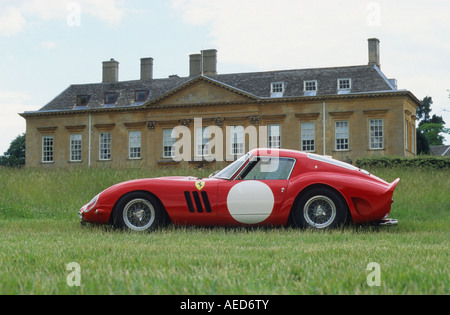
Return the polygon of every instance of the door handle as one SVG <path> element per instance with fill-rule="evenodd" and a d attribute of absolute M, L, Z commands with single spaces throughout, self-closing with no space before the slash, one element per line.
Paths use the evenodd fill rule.
<path fill-rule="evenodd" d="M 281 192 L 284 193 L 285 192 L 285 188 L 281 188 Z"/>

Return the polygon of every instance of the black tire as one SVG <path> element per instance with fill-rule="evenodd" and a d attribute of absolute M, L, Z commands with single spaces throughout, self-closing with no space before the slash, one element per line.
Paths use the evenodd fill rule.
<path fill-rule="evenodd" d="M 142 192 L 134 192 L 122 197 L 116 205 L 114 212 L 113 221 L 114 226 L 119 229 L 141 232 L 148 232 L 154 229 L 160 225 L 163 219 L 163 215 L 161 207 L 155 198 L 149 194 Z"/>
<path fill-rule="evenodd" d="M 302 228 L 309 228 L 318 230 L 331 229 L 342 226 L 346 223 L 348 211 L 347 210 L 347 205 L 341 196 L 333 190 L 325 188 L 313 188 L 305 193 L 295 207 L 293 214 L 295 225 Z"/>

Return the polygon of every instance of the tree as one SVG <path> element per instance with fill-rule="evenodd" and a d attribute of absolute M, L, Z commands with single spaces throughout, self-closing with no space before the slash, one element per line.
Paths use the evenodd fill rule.
<path fill-rule="evenodd" d="M 428 140 L 424 133 L 419 128 L 416 130 L 417 152 L 419 154 L 423 154 L 427 155 L 430 154 L 430 145 Z"/>
<path fill-rule="evenodd" d="M 450 129 L 444 127 L 445 123 L 441 116 L 434 115 L 430 117 L 432 109 L 431 106 L 433 103 L 432 97 L 427 96 L 423 99 L 422 104 L 418 109 L 416 113 L 417 116 L 420 121 L 419 126 L 417 130 L 417 138 L 418 154 L 429 154 L 430 150 L 429 146 L 443 145 L 445 139 L 443 133 L 450 134 Z"/>
<path fill-rule="evenodd" d="M 0 166 L 13 167 L 20 167 L 25 165 L 25 147 L 26 135 L 22 134 L 17 137 L 12 141 L 8 150 L 4 154 L 4 156 L 0 156 Z"/>
<path fill-rule="evenodd" d="M 433 105 L 432 97 L 431 97 L 428 96 L 423 99 L 422 104 L 417 110 L 416 115 L 417 116 L 419 120 L 428 121 L 430 118 L 430 114 L 432 110 L 431 107 L 432 103 Z"/>
<path fill-rule="evenodd" d="M 450 129 L 444 127 L 444 122 L 438 123 L 428 122 L 430 123 L 424 123 L 419 126 L 419 130 L 424 134 L 428 141 L 430 146 L 434 146 L 443 145 L 444 143 L 445 137 L 442 135 L 443 133 L 450 134 Z"/>

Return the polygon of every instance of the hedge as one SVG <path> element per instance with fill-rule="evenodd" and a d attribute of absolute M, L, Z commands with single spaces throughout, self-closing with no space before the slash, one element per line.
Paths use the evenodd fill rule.
<path fill-rule="evenodd" d="M 382 156 L 378 157 L 370 157 L 358 158 L 355 163 L 356 166 L 360 168 L 379 167 L 416 167 L 425 168 L 442 169 L 446 169 L 450 168 L 450 157 L 423 156 L 411 157 L 393 157 Z"/>

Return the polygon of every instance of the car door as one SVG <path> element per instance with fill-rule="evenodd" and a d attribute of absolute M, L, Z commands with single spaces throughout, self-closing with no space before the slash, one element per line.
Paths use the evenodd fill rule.
<path fill-rule="evenodd" d="M 219 183 L 218 188 L 218 217 L 219 224 L 230 225 L 238 223 L 252 225 L 256 224 L 273 225 L 279 224 L 277 216 L 283 204 L 289 181 L 289 177 L 295 163 L 295 159 L 282 158 L 276 157 L 254 157 L 240 173 L 232 180 Z"/>
<path fill-rule="evenodd" d="M 197 225 L 201 226 L 210 225 L 215 225 L 217 222 L 217 209 L 218 199 L 217 195 L 219 179 L 209 178 L 202 179 L 196 178 L 184 178 L 177 180 L 171 180 L 166 189 L 162 189 L 158 196 L 164 201 L 164 206 L 168 211 L 173 223 L 177 225 Z"/>

